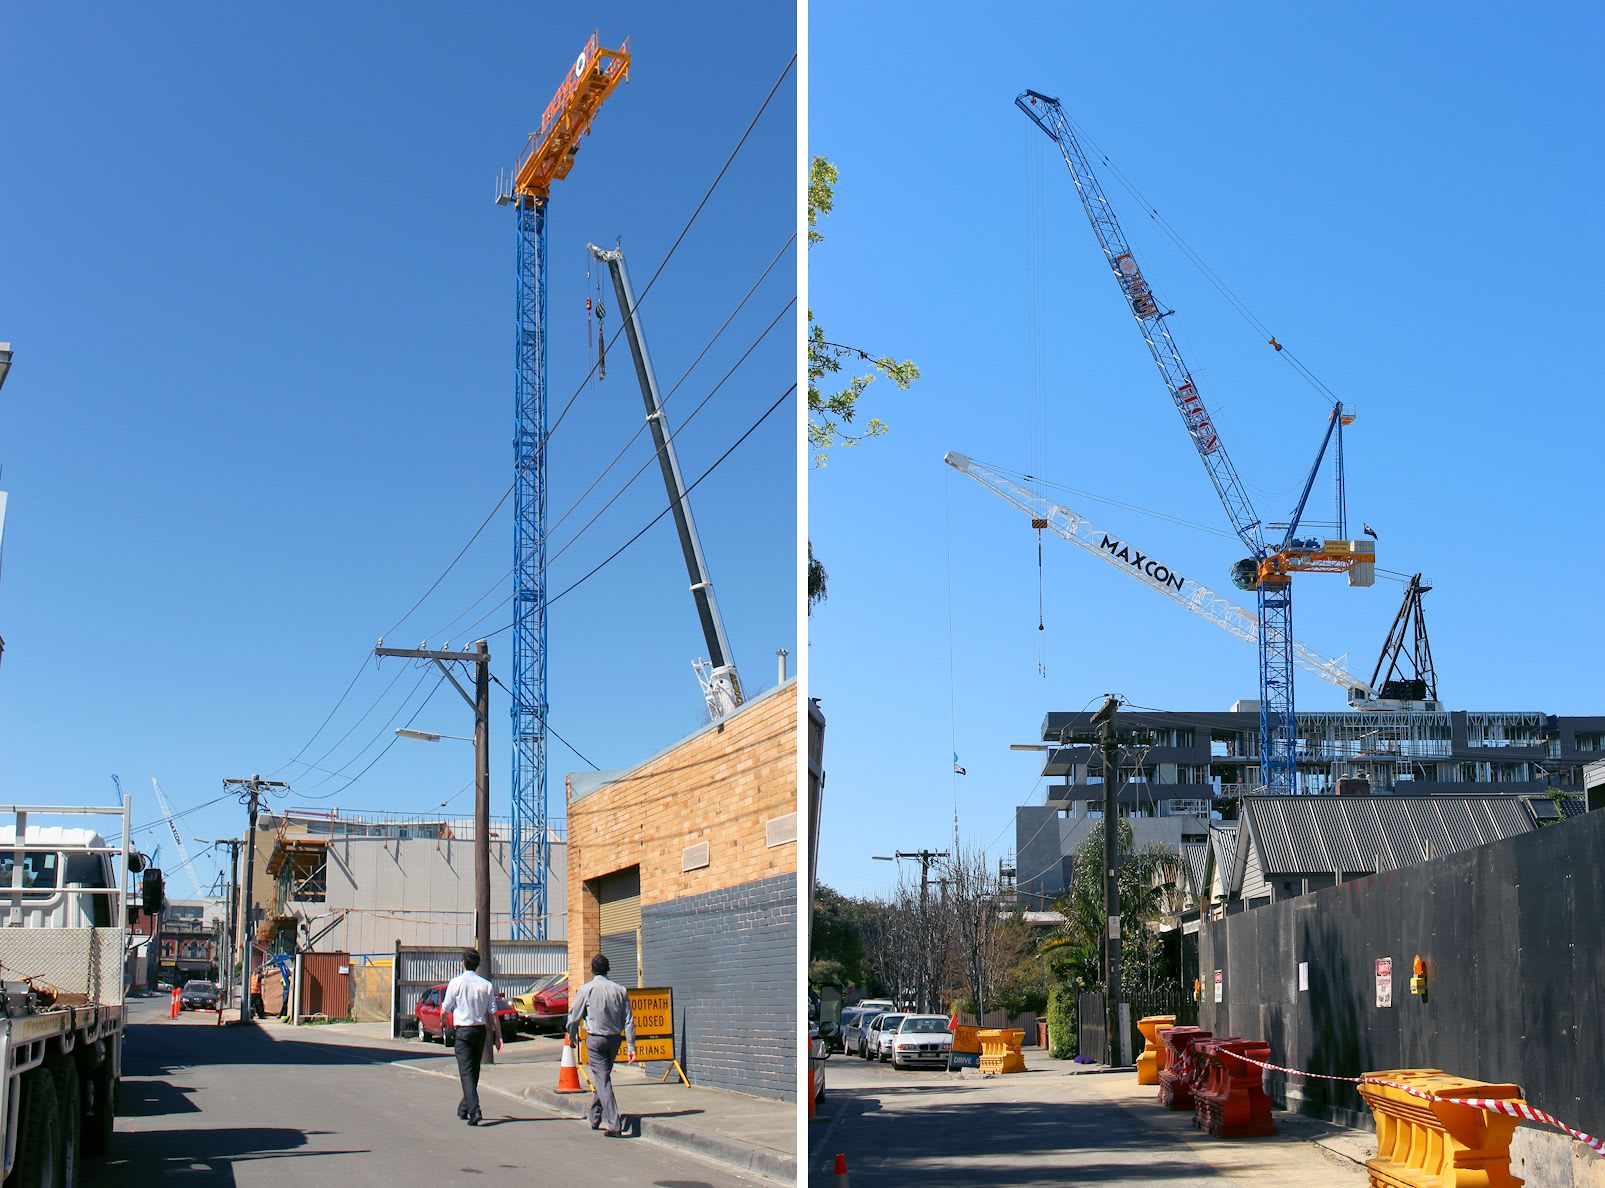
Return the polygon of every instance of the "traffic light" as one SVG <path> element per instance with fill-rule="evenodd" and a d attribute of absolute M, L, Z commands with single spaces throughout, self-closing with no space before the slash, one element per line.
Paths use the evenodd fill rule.
<path fill-rule="evenodd" d="M 159 869 L 151 867 L 143 870 L 141 887 L 142 899 L 142 910 L 149 915 L 159 915 L 164 905 L 164 885 L 162 873 Z"/>

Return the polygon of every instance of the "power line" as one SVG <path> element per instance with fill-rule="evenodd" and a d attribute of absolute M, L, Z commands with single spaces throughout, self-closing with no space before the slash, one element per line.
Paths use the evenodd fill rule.
<path fill-rule="evenodd" d="M 638 310 L 643 300 L 650 291 L 720 183 L 759 120 L 796 62 L 798 54 L 794 53 L 788 61 L 712 182 L 674 241 L 665 257 L 635 300 L 634 309 Z M 589 370 L 580 386 L 569 399 L 545 436 L 548 443 L 591 377 Z M 628 318 L 628 310 L 621 319 L 620 329 L 614 333 L 614 342 L 623 330 Z M 597 364 L 593 363 L 591 370 L 595 371 Z"/>
<path fill-rule="evenodd" d="M 339 794 L 348 789 L 370 771 L 398 740 L 400 736 L 393 736 L 390 740 L 366 766 L 342 786 L 330 792 L 319 795 L 302 792 L 297 794 L 312 799 L 327 799 Z M 402 728 L 410 727 L 427 706 L 446 679 L 445 675 L 443 674 Z M 384 729 L 388 728 L 403 711 L 407 705 L 403 701 L 403 704 L 381 730 L 380 735 L 376 735 L 374 740 L 371 740 L 367 746 L 372 746 L 374 741 L 382 734 Z M 320 784 L 312 785 L 316 787 L 325 781 L 320 781 Z M 427 677 L 428 673 L 426 669 L 424 676 Z M 423 683 L 421 678 L 419 684 Z M 351 762 L 355 762 L 354 758 Z"/>
<path fill-rule="evenodd" d="M 693 225 L 719 185 L 764 113 L 797 61 L 797 56 L 795 52 L 788 60 L 777 78 L 718 172 L 671 245 L 669 249 L 645 286 L 637 296 L 634 305 L 638 309 L 680 247 Z M 512 483 L 497 504 L 453 560 L 414 604 L 385 634 L 390 634 L 401 626 L 440 584 L 462 558 L 495 516 L 515 488 L 517 479 Z M 592 375 L 598 366 L 594 362 L 565 404 L 558 417 L 547 431 L 543 445 L 548 444 L 577 399 L 589 383 Z M 296 757 L 283 766 L 287 767 L 296 762 L 328 724 L 360 677 L 362 671 L 360 667 L 358 672 L 344 693 L 324 721 L 297 753 Z M 793 232 L 786 245 L 760 277 L 759 284 L 796 239 Z M 729 318 L 692 365 L 693 369 L 729 323 Z M 622 318 L 619 330 L 615 331 L 614 342 L 623 331 L 624 326 Z M 731 316 L 731 320 L 748 298 L 744 297 Z M 475 602 L 483 599 L 484 595 Z M 608 469 L 614 464 L 610 463 Z M 686 374 L 690 374 L 690 368 Z"/>
<path fill-rule="evenodd" d="M 797 386 L 794 381 L 777 399 L 723 454 L 686 488 L 685 498 L 744 442 L 784 401 L 796 391 Z M 620 555 L 672 510 L 672 502 L 611 554 L 582 577 L 548 600 L 547 605 L 552 605 L 579 587 Z M 511 629 L 513 624 L 509 623 L 486 636 L 488 638 Z"/>

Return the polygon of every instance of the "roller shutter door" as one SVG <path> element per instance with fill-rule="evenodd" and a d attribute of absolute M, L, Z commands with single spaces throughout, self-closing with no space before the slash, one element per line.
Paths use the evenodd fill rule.
<path fill-rule="evenodd" d="M 600 912 L 600 947 L 610 964 L 610 979 L 624 986 L 634 988 L 639 986 L 642 957 L 640 944 L 641 930 L 640 874 L 638 866 L 597 879 L 596 886 Z"/>

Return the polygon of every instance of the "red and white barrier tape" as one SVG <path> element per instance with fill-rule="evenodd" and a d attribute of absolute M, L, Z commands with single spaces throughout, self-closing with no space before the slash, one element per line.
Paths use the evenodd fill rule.
<path fill-rule="evenodd" d="M 1391 1087 L 1426 1101 L 1445 1101 L 1493 1111 L 1550 1126 L 1563 1131 L 1574 1139 L 1583 1143 L 1599 1155 L 1605 1156 L 1605 1141 L 1570 1127 L 1546 1112 L 1535 1109 L 1524 1102 L 1496 1099 L 1443 1097 L 1406 1084 L 1375 1077 L 1352 1077 L 1323 1074 L 1289 1068 L 1257 1060 L 1229 1049 L 1220 1049 L 1221 1053 L 1259 1067 L 1305 1078 L 1312 1078 L 1356 1084 L 1373 1084 Z"/>

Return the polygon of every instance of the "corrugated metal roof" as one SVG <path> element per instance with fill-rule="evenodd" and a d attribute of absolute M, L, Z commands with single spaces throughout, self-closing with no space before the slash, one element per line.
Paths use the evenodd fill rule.
<path fill-rule="evenodd" d="M 1188 888 L 1195 897 L 1201 899 L 1207 895 L 1206 877 L 1207 873 L 1209 846 L 1207 842 L 1181 842 L 1180 846 L 1182 862 L 1188 878 Z"/>
<path fill-rule="evenodd" d="M 1349 876 L 1416 863 L 1534 830 L 1535 824 L 1516 797 L 1476 797 L 1442 795 L 1421 797 L 1254 796 L 1243 800 L 1243 814 L 1266 877 L 1326 873 L 1338 870 Z"/>
<path fill-rule="evenodd" d="M 1214 851 L 1215 868 L 1222 873 L 1223 885 L 1228 893 L 1236 891 L 1236 855 L 1239 833 L 1238 822 L 1213 823 L 1209 830 L 1210 843 Z"/>

